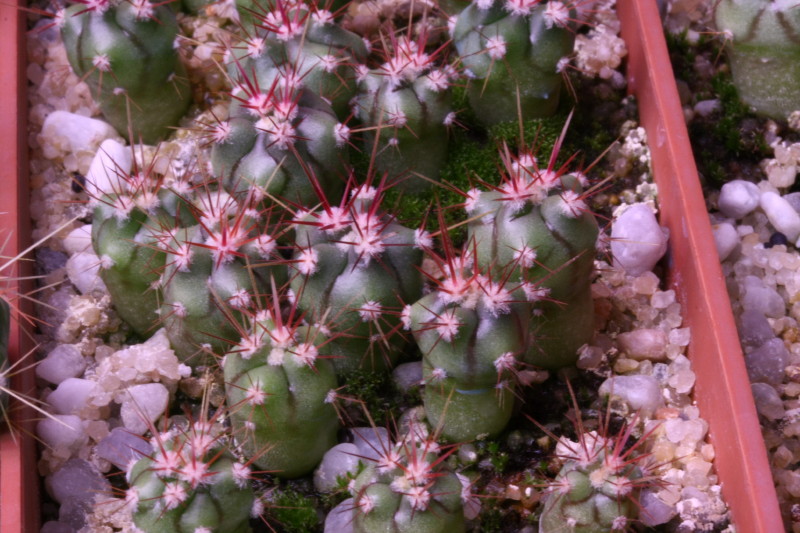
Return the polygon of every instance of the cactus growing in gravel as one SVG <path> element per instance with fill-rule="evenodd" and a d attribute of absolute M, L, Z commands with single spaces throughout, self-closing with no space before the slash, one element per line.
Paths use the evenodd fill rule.
<path fill-rule="evenodd" d="M 126 495 L 126 503 L 133 508 L 133 519 L 136 527 L 148 533 L 196 533 L 200 531 L 226 533 L 247 533 L 251 531 L 249 523 L 251 515 L 260 515 L 260 501 L 255 497 L 251 487 L 250 466 L 235 459 L 225 448 L 222 424 L 216 415 L 210 419 L 203 415 L 198 421 L 191 421 L 184 427 L 176 427 L 164 433 L 153 432 L 153 454 L 142 458 L 131 465 L 126 476 L 130 486 Z"/>
<path fill-rule="evenodd" d="M 59 15 L 62 35 L 70 64 L 77 75 L 88 79 L 106 119 L 123 135 L 131 131 L 134 138 L 140 138 L 147 143 L 153 143 L 166 136 L 186 112 L 191 102 L 191 94 L 186 80 L 186 71 L 177 54 L 174 44 L 178 31 L 176 19 L 169 7 L 144 0 L 129 2 L 117 2 L 112 0 L 74 4 Z"/>
<path fill-rule="evenodd" d="M 562 81 L 562 68 L 573 49 L 575 10 L 570 1 L 548 0 L 475 0 L 457 16 L 452 32 L 453 42 L 468 76 L 472 77 L 468 90 L 470 104 L 478 119 L 486 125 L 518 120 L 519 116 L 532 118 L 552 115 L 557 109 Z"/>
<path fill-rule="evenodd" d="M 406 228 L 381 211 L 380 206 L 384 187 L 375 188 L 366 183 L 351 191 L 349 198 L 338 206 L 332 205 L 325 200 L 319 211 L 299 213 L 295 220 L 295 251 L 291 267 L 291 286 L 297 298 L 297 306 L 313 322 L 326 322 L 337 337 L 329 343 L 337 373 L 347 373 L 358 368 L 377 370 L 391 366 L 406 342 L 399 333 L 401 309 L 405 303 L 418 299 L 422 292 L 422 277 L 418 269 L 422 259 L 421 247 L 429 238 L 425 231 Z"/>
<path fill-rule="evenodd" d="M 445 239 L 445 257 L 438 257 L 432 251 L 427 254 L 437 265 L 439 272 L 429 274 L 437 289 L 406 308 L 404 314 L 405 324 L 412 331 L 423 356 L 423 377 L 426 384 L 423 397 L 427 418 L 440 429 L 443 436 L 453 441 L 470 441 L 481 435 L 495 435 L 503 430 L 511 416 L 514 403 L 514 375 L 527 347 L 530 309 L 525 303 L 524 288 L 518 283 L 509 281 L 501 271 L 494 277 L 490 269 L 480 270 L 469 242 L 461 256 L 455 256 Z"/>
<path fill-rule="evenodd" d="M 585 431 L 581 419 L 577 419 L 578 443 L 562 437 L 557 441 L 555 456 L 562 461 L 562 466 L 555 480 L 550 483 L 539 525 L 539 533 L 553 533 L 567 531 L 574 533 L 606 533 L 616 531 L 627 531 L 631 523 L 637 519 L 641 505 L 639 499 L 641 491 L 646 488 L 656 488 L 663 483 L 650 472 L 657 466 L 650 463 L 648 454 L 642 453 L 642 448 L 650 433 L 646 433 L 629 445 L 638 417 L 626 424 L 615 434 L 609 435 L 608 420 L 601 420 L 599 431 Z"/>
<path fill-rule="evenodd" d="M 380 450 L 381 454 L 377 462 L 370 462 L 351 484 L 350 491 L 354 495 L 353 524 L 353 533 L 373 533 L 381 531 L 403 533 L 458 533 L 466 530 L 462 498 L 469 495 L 456 474 L 447 470 L 443 463 L 447 457 L 455 451 L 455 447 L 441 448 L 433 439 L 421 438 L 413 431 L 402 440 L 389 449 Z"/>
<path fill-rule="evenodd" d="M 451 84 L 456 75 L 452 68 L 435 68 L 440 49 L 431 54 L 426 51 L 426 38 L 424 34 L 414 41 L 405 35 L 391 40 L 386 53 L 387 59 L 379 68 L 370 70 L 365 66 L 360 67 L 358 96 L 355 102 L 356 115 L 364 125 L 364 151 L 374 154 L 371 163 L 377 172 L 389 174 L 390 181 L 410 192 L 424 191 L 429 188 L 429 183 L 415 176 L 419 175 L 437 182 L 447 155 L 448 127 L 454 123 L 455 115 L 451 106 Z"/>
<path fill-rule="evenodd" d="M 319 462 L 327 450 L 336 444 L 336 434 L 339 426 L 336 412 L 328 394 L 336 389 L 337 383 L 332 364 L 325 357 L 327 339 L 318 328 L 303 325 L 293 309 L 285 322 L 278 301 L 279 297 L 273 283 L 272 309 L 260 310 L 252 319 L 252 326 L 246 332 L 238 346 L 224 357 L 223 366 L 233 431 L 245 454 L 252 457 L 255 465 L 282 477 L 298 477 L 311 471 Z"/>
<path fill-rule="evenodd" d="M 591 295 L 591 278 L 599 229 L 594 216 L 586 206 L 582 189 L 583 176 L 576 174 L 567 174 L 564 167 L 556 169 L 556 159 L 563 137 L 562 133 L 546 168 L 540 168 L 534 156 L 528 151 L 515 158 L 506 148 L 504 156 L 504 176 L 501 184 L 490 191 L 471 190 L 467 194 L 466 210 L 474 218 L 469 225 L 469 237 L 475 242 L 477 260 L 483 269 L 491 267 L 498 273 L 509 267 L 516 270 L 508 279 L 523 283 L 529 299 L 540 300 L 530 322 L 531 332 L 534 337 L 524 359 L 526 363 L 547 368 L 558 368 L 574 364 L 578 357 L 577 350 L 592 339 L 594 331 L 594 307 Z"/>
<path fill-rule="evenodd" d="M 786 119 L 790 113 L 800 109 L 800 7 L 797 2 L 781 0 L 718 0 L 714 8 L 714 21 L 716 26 L 724 35 L 733 78 L 741 99 L 759 113 L 777 119 Z"/>

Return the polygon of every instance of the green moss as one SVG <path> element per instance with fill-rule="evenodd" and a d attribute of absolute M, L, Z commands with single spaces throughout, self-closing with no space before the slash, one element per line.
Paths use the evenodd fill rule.
<path fill-rule="evenodd" d="M 287 533 L 309 533 L 321 530 L 321 521 L 316 509 L 318 505 L 314 500 L 291 488 L 280 488 L 271 493 L 268 515 L 271 522 L 275 522 L 280 531 Z"/>

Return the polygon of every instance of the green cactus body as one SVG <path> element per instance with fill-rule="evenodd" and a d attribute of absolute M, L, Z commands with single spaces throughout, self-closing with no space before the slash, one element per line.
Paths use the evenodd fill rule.
<path fill-rule="evenodd" d="M 359 368 L 378 371 L 391 365 L 405 345 L 405 339 L 396 333 L 400 327 L 400 312 L 406 302 L 418 300 L 422 292 L 422 278 L 418 268 L 423 260 L 418 238 L 424 233 L 404 227 L 376 211 L 381 197 L 374 188 L 364 186 L 354 192 L 348 207 L 302 215 L 296 225 L 296 251 L 293 258 L 291 287 L 297 298 L 297 307 L 307 315 L 307 319 L 324 325 L 339 335 L 329 343 L 337 373 L 345 374 Z"/>
<path fill-rule="evenodd" d="M 796 3 L 771 0 L 722 0 L 715 3 L 714 20 L 717 29 L 726 34 L 726 48 L 734 81 L 742 101 L 753 108 L 759 113 L 780 120 L 785 120 L 791 112 L 800 109 L 800 7 Z"/>
<path fill-rule="evenodd" d="M 293 478 L 307 474 L 319 463 L 326 451 L 336 444 L 339 425 L 337 414 L 328 394 L 337 387 L 337 381 L 331 362 L 321 357 L 326 350 L 325 337 L 315 328 L 281 323 L 280 319 L 258 317 L 249 336 L 240 343 L 240 348 L 226 355 L 223 365 L 228 403 L 231 407 L 231 419 L 234 435 L 245 453 L 261 469 L 282 477 Z"/>
<path fill-rule="evenodd" d="M 235 60 L 229 63 L 229 73 L 235 80 L 240 68 L 245 72 L 260 71 L 260 81 L 277 76 L 279 72 L 295 72 L 303 88 L 318 95 L 330 103 L 339 118 L 347 117 L 349 103 L 355 92 L 355 65 L 363 63 L 368 55 L 367 47 L 361 37 L 335 24 L 332 13 L 323 9 L 317 9 L 303 1 L 289 2 L 279 0 L 272 11 L 258 16 L 261 21 L 254 34 L 243 41 L 242 45 L 232 50 Z"/>
<path fill-rule="evenodd" d="M 472 257 L 439 262 L 442 272 L 437 289 L 406 309 L 404 317 L 423 355 L 423 374 L 426 384 L 423 394 L 426 416 L 433 426 L 440 427 L 443 437 L 456 442 L 472 441 L 482 435 L 494 436 L 504 429 L 511 416 L 514 403 L 514 375 L 517 365 L 527 346 L 529 311 L 520 288 L 508 286 L 502 281 L 493 281 L 490 276 L 461 267 L 465 263 L 473 264 Z"/>
<path fill-rule="evenodd" d="M 462 500 L 463 486 L 456 474 L 448 471 L 441 464 L 442 459 L 438 445 L 432 441 L 418 441 L 411 438 L 397 444 L 389 450 L 384 450 L 377 463 L 372 463 L 355 479 L 350 488 L 354 496 L 353 523 L 353 533 L 458 533 L 466 530 Z"/>
<path fill-rule="evenodd" d="M 453 72 L 443 69 L 432 69 L 434 58 L 425 53 L 425 40 L 420 43 L 403 38 L 396 41 L 393 55 L 378 69 L 367 71 L 365 66 L 360 73 L 359 94 L 356 101 L 356 115 L 368 129 L 364 133 L 363 151 L 375 154 L 373 161 L 375 169 L 380 173 L 388 173 L 389 180 L 406 191 L 414 193 L 428 190 L 432 184 L 416 175 L 437 181 L 447 155 L 448 135 L 447 128 L 454 122 L 455 114 L 452 110 L 450 85 Z M 375 134 L 373 128 L 379 128 Z"/>
<path fill-rule="evenodd" d="M 157 6 L 147 1 L 113 3 L 108 0 L 98 7 L 89 8 L 83 3 L 70 6 L 63 15 L 62 35 L 70 64 L 77 75 L 86 78 L 95 89 L 96 98 L 106 119 L 124 136 L 131 128 L 134 139 L 140 138 L 147 143 L 153 143 L 165 137 L 186 112 L 191 102 L 190 90 L 183 82 L 186 72 L 173 45 L 179 29 L 175 17 L 169 7 L 162 5 Z"/>
<path fill-rule="evenodd" d="M 637 518 L 639 509 L 638 500 L 641 489 L 645 486 L 654 484 L 652 480 L 646 477 L 643 468 L 629 452 L 624 452 L 621 439 L 608 439 L 593 432 L 581 434 L 579 443 L 562 438 L 556 447 L 556 455 L 566 459 L 555 481 L 551 484 L 540 521 L 539 533 L 569 532 L 574 533 L 604 533 L 627 530 L 629 523 Z"/>
<path fill-rule="evenodd" d="M 486 192 L 471 189 L 466 206 L 469 215 L 478 218 L 469 224 L 469 237 L 475 243 L 478 261 L 483 268 L 491 266 L 497 269 L 516 268 L 528 301 L 540 300 L 530 323 L 533 340 L 525 357 L 526 363 L 550 369 L 573 365 L 578 358 L 577 349 L 590 341 L 594 332 L 594 308 L 591 296 L 591 278 L 599 229 L 596 221 L 581 198 L 580 180 L 574 175 L 560 175 L 551 168 L 539 170 L 532 156 L 524 156 L 519 160 L 506 160 L 507 177 L 497 190 Z"/>
<path fill-rule="evenodd" d="M 220 425 L 204 421 L 198 421 L 181 430 L 175 429 L 155 437 L 153 456 L 144 457 L 130 466 L 127 476 L 130 486 L 125 500 L 133 507 L 133 519 L 136 526 L 147 533 L 195 533 L 202 531 L 221 533 L 250 533 L 250 513 L 259 514 L 259 504 L 250 485 L 250 467 L 237 461 L 221 447 Z"/>
<path fill-rule="evenodd" d="M 553 0 L 546 2 L 502 2 L 490 0 L 477 0 L 458 15 L 453 32 L 453 41 L 463 65 L 473 77 L 468 88 L 468 95 L 471 107 L 480 121 L 487 126 L 503 122 L 517 122 L 521 118 L 536 118 L 554 115 L 558 105 L 562 81 L 562 61 L 573 51 L 574 31 L 570 26 L 575 13 L 563 3 Z"/>
<path fill-rule="evenodd" d="M 339 123 L 331 107 L 315 94 L 296 85 L 298 77 L 271 69 L 265 73 L 256 68 L 254 78 L 243 71 L 238 86 L 234 91 L 229 120 L 220 124 L 215 128 L 218 133 L 211 155 L 214 174 L 223 179 L 225 189 L 236 195 L 250 195 L 262 202 L 262 210 L 275 206 L 275 198 L 300 206 L 311 206 L 318 200 L 310 179 L 316 179 L 330 199 L 340 195 L 346 176 L 346 128 Z"/>

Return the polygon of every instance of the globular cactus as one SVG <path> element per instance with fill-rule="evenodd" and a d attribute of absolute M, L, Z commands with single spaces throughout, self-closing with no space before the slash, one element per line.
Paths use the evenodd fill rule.
<path fill-rule="evenodd" d="M 334 23 L 334 14 L 305 0 L 277 0 L 252 14 L 257 23 L 252 31 L 242 38 L 242 42 L 231 50 L 232 54 L 228 62 L 230 77 L 237 78 L 239 67 L 246 73 L 257 71 L 261 80 L 277 76 L 282 72 L 295 71 L 299 86 L 320 96 L 331 105 L 339 118 L 347 117 L 349 101 L 355 95 L 355 66 L 364 62 L 368 53 L 367 46 L 361 37 Z"/>
<path fill-rule="evenodd" d="M 394 532 L 399 533 L 458 533 L 466 530 L 462 498 L 470 496 L 459 478 L 443 464 L 446 458 L 456 450 L 453 446 L 443 450 L 432 438 L 422 438 L 413 431 L 391 448 L 381 450 L 377 462 L 370 462 L 351 484 L 350 490 L 354 498 L 353 518 L 352 523 L 354 533 Z"/>
<path fill-rule="evenodd" d="M 275 238 L 257 224 L 260 214 L 247 204 L 242 204 L 222 189 L 209 189 L 195 199 L 195 225 L 186 227 L 163 228 L 158 237 L 159 246 L 166 254 L 166 262 L 160 282 L 163 296 L 160 319 L 166 329 L 172 347 L 181 359 L 192 365 L 209 363 L 213 354 L 221 355 L 240 340 L 241 330 L 245 325 L 244 312 L 251 308 L 257 296 L 263 293 L 271 276 L 283 283 L 285 279 L 285 268 L 281 263 Z"/>
<path fill-rule="evenodd" d="M 602 422 L 600 431 L 587 432 L 578 424 L 579 433 L 577 442 L 562 437 L 557 444 L 555 454 L 562 462 L 562 466 L 555 480 L 550 484 L 539 524 L 539 533 L 607 533 L 617 531 L 627 531 L 632 522 L 637 519 L 641 506 L 639 499 L 642 489 L 658 487 L 662 482 L 650 472 L 653 467 L 648 460 L 648 455 L 642 453 L 641 449 L 649 434 L 639 437 L 632 446 L 628 444 L 636 419 L 630 424 L 626 424 L 616 435 L 610 436 Z"/>
<path fill-rule="evenodd" d="M 724 36 L 734 82 L 742 101 L 759 113 L 780 120 L 785 120 L 792 111 L 800 109 L 800 7 L 797 3 L 777 0 L 720 0 L 714 4 L 714 23 Z"/>
<path fill-rule="evenodd" d="M 168 6 L 143 0 L 129 2 L 102 0 L 97 2 L 85 2 L 72 5 L 59 15 L 62 35 L 70 64 L 77 75 L 87 79 L 96 92 L 95 96 L 107 121 L 125 136 L 130 130 L 134 139 L 141 139 L 146 143 L 153 143 L 167 136 L 171 127 L 176 126 L 191 104 L 191 95 L 186 79 L 186 71 L 178 56 L 174 45 L 178 27 L 174 14 Z"/>
<path fill-rule="evenodd" d="M 468 243 L 460 256 L 455 256 L 445 242 L 446 257 L 439 257 L 429 251 L 428 255 L 437 265 L 439 271 L 432 275 L 436 289 L 405 309 L 403 317 L 406 327 L 411 330 L 423 355 L 424 403 L 427 418 L 447 439 L 458 442 L 471 441 L 482 435 L 494 436 L 504 429 L 511 416 L 514 404 L 515 374 L 528 345 L 530 308 L 527 304 L 522 286 L 516 282 L 509 282 L 500 271 L 496 277 L 490 269 L 481 270 Z"/>
<path fill-rule="evenodd" d="M 282 477 L 292 478 L 307 474 L 319 463 L 325 452 L 336 444 L 339 425 L 336 411 L 331 400 L 331 391 L 336 390 L 337 382 L 331 361 L 326 359 L 327 337 L 317 328 L 303 325 L 293 309 L 285 322 L 278 301 L 279 295 L 273 291 L 272 308 L 259 310 L 252 318 L 252 324 L 236 348 L 225 355 L 223 365 L 227 396 L 233 432 L 243 451 L 261 469 Z"/>
<path fill-rule="evenodd" d="M 239 64 L 229 118 L 214 127 L 211 157 L 214 174 L 222 179 L 226 190 L 235 195 L 250 195 L 267 209 L 278 201 L 311 207 L 316 201 L 316 193 L 309 180 L 316 179 L 329 197 L 334 198 L 340 194 L 347 176 L 346 165 L 348 160 L 347 141 L 349 134 L 347 127 L 340 123 L 332 109 L 320 96 L 302 87 L 299 71 L 269 68 L 247 71 Z"/>
<path fill-rule="evenodd" d="M 390 182 L 411 193 L 430 189 L 430 181 L 420 179 L 417 174 L 434 181 L 438 180 L 447 155 L 448 128 L 456 119 L 451 104 L 451 83 L 458 76 L 453 68 L 436 68 L 438 51 L 430 54 L 426 50 L 426 39 L 424 35 L 416 40 L 403 36 L 392 40 L 386 53 L 387 59 L 379 68 L 370 70 L 363 66 L 359 75 L 359 93 L 355 101 L 355 113 L 363 125 L 363 151 L 374 154 L 371 163 L 378 173 L 388 173 Z"/>
<path fill-rule="evenodd" d="M 534 118 L 550 116 L 557 110 L 562 83 L 562 70 L 573 50 L 575 9 L 569 1 L 549 0 L 475 0 L 458 15 L 452 31 L 453 41 L 461 62 L 471 80 L 468 89 L 470 105 L 479 120 L 487 126 L 503 122 L 516 122 L 521 118 Z"/>
<path fill-rule="evenodd" d="M 319 211 L 299 213 L 295 220 L 295 251 L 291 267 L 291 286 L 297 298 L 297 306 L 311 322 L 326 322 L 337 337 L 329 343 L 337 373 L 343 375 L 359 368 L 378 371 L 391 366 L 405 344 L 405 339 L 399 334 L 401 310 L 406 302 L 416 301 L 422 294 L 422 277 L 418 269 L 422 260 L 421 245 L 430 238 L 424 230 L 413 230 L 401 225 L 380 209 L 383 185 L 377 188 L 367 185 L 357 186 L 345 203 L 333 207 L 325 201 Z"/>
<path fill-rule="evenodd" d="M 540 300 L 530 322 L 531 333 L 534 338 L 523 360 L 530 364 L 551 369 L 573 365 L 577 361 L 579 348 L 590 341 L 594 332 L 594 308 L 591 293 L 591 278 L 599 229 L 595 217 L 586 206 L 582 189 L 583 175 L 567 174 L 563 168 L 556 169 L 556 156 L 561 144 L 559 140 L 546 168 L 540 168 L 533 154 L 523 152 L 519 157 L 514 157 L 506 150 L 504 156 L 504 176 L 501 185 L 490 191 L 470 190 L 467 194 L 466 211 L 473 219 L 469 225 L 469 238 L 475 243 L 477 260 L 482 269 L 491 267 L 502 273 L 507 267 L 516 270 L 509 279 L 521 282 L 529 301 Z"/>
<path fill-rule="evenodd" d="M 261 511 L 260 501 L 254 495 L 251 485 L 251 469 L 249 464 L 237 460 L 227 449 L 223 426 L 218 416 L 209 419 L 203 415 L 199 420 L 191 421 L 185 426 L 174 427 L 165 433 L 155 432 L 153 439 L 154 452 L 130 465 L 126 477 L 130 486 L 126 494 L 126 503 L 132 507 L 134 524 L 141 530 L 150 533 L 195 533 L 199 531 L 223 533 L 250 533 L 250 515 L 258 516 Z"/>

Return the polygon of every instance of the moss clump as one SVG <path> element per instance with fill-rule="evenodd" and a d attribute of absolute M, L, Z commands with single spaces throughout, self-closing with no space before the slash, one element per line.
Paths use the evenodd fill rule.
<path fill-rule="evenodd" d="M 321 521 L 317 509 L 317 502 L 294 489 L 288 487 L 277 489 L 270 494 L 270 502 L 269 515 L 270 521 L 275 523 L 280 531 L 287 533 L 306 533 L 321 531 Z"/>

